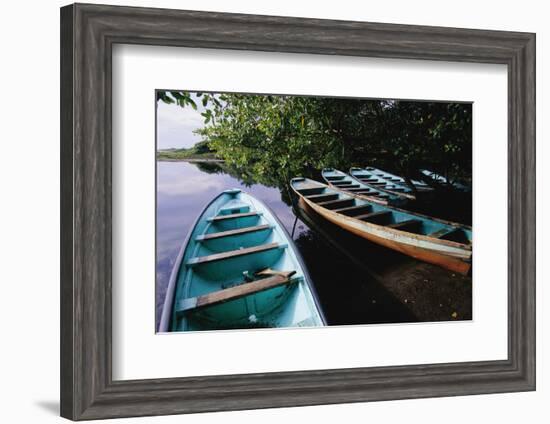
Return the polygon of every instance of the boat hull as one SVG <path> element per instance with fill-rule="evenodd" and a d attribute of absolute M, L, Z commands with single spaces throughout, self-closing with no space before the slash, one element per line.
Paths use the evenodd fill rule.
<path fill-rule="evenodd" d="M 369 231 L 365 228 L 361 228 L 354 224 L 352 220 L 346 217 L 341 217 L 324 209 L 319 207 L 313 203 L 306 200 L 307 204 L 315 211 L 326 219 L 344 229 L 356 235 L 375 243 L 399 252 L 419 260 L 437 265 L 455 272 L 466 275 L 470 272 L 471 267 L 471 263 L 465 262 L 469 255 L 465 255 L 461 257 L 450 256 L 442 253 L 436 249 L 429 249 L 402 242 L 397 239 L 381 236 Z"/>

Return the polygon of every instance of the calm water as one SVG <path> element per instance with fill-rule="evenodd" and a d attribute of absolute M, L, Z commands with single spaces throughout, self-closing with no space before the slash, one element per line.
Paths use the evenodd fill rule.
<path fill-rule="evenodd" d="M 240 188 L 266 203 L 278 217 L 291 235 L 302 255 L 318 295 L 328 323 L 333 325 L 448 320 L 453 312 L 458 312 L 458 319 L 471 319 L 471 280 L 465 277 L 458 276 L 431 265 L 418 262 L 360 239 L 323 220 L 303 206 L 294 208 L 282 201 L 281 190 L 259 184 L 247 185 L 225 172 L 215 163 L 202 164 L 183 162 L 159 162 L 157 164 L 157 259 L 156 282 L 156 318 L 158 324 L 170 275 L 180 248 L 196 218 L 208 202 L 222 191 L 231 188 Z"/>

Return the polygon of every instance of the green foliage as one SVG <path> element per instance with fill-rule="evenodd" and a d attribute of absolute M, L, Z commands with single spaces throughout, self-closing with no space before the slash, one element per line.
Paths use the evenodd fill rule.
<path fill-rule="evenodd" d="M 224 159 L 235 169 L 251 175 L 258 181 L 268 185 L 285 187 L 291 177 L 299 175 L 315 177 L 322 167 L 333 167 L 345 170 L 352 166 L 375 165 L 411 178 L 422 168 L 428 168 L 452 179 L 469 179 L 471 175 L 471 104 L 315 97 L 231 94 L 196 93 L 206 111 L 202 113 L 205 126 L 197 131 L 217 156 Z M 197 108 L 189 92 L 158 92 L 158 100 Z"/>

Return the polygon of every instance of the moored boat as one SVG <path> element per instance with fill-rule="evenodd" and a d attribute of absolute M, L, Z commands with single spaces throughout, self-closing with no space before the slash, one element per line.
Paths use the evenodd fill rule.
<path fill-rule="evenodd" d="M 322 177 L 328 185 L 353 194 L 373 202 L 385 205 L 405 205 L 410 198 L 399 193 L 389 193 L 368 185 L 359 180 L 336 169 L 330 168 L 326 168 L 322 170 Z"/>
<path fill-rule="evenodd" d="M 462 192 L 467 193 L 471 191 L 471 188 L 457 181 L 449 182 L 449 180 L 442 175 L 432 171 L 424 169 L 419 171 L 425 176 L 438 185 L 445 187 L 451 187 L 456 190 Z"/>
<path fill-rule="evenodd" d="M 390 194 L 399 194 L 411 200 L 416 200 L 416 196 L 415 191 L 406 185 L 400 184 L 396 182 L 391 182 L 384 178 L 365 168 L 352 167 L 350 170 L 350 175 L 356 179 L 367 185 Z"/>
<path fill-rule="evenodd" d="M 367 166 L 364 170 L 391 183 L 397 184 L 406 187 L 410 187 L 405 178 L 399 176 L 383 170 L 379 168 L 375 168 L 374 166 Z M 433 190 L 430 186 L 423 181 L 417 180 L 411 180 L 411 182 L 417 190 L 424 191 L 429 191 Z"/>
<path fill-rule="evenodd" d="M 310 278 L 295 246 L 281 223 L 265 204 L 252 196 L 237 189 L 223 191 L 209 203 L 199 216 L 182 247 L 177 259 L 170 278 L 159 328 L 160 332 L 212 330 L 216 329 L 324 326 L 325 321 Z"/>
<path fill-rule="evenodd" d="M 355 234 L 373 242 L 426 262 L 432 263 L 456 272 L 466 274 L 471 270 L 472 250 L 472 232 L 470 227 L 406 211 L 393 207 L 372 202 L 354 195 L 309 179 L 298 177 L 291 180 L 290 184 L 294 192 L 299 196 L 316 212 L 331 222 Z"/>

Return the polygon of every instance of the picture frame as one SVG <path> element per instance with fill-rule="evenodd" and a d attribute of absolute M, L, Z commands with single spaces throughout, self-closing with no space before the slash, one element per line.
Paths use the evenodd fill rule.
<path fill-rule="evenodd" d="M 535 34 L 526 33 L 264 16 L 80 4 L 61 8 L 61 235 L 61 416 L 76 420 L 297 406 L 535 390 Z M 508 69 L 508 360 L 503 360 L 213 376 L 113 381 L 111 340 L 112 300 L 112 86 L 111 48 L 115 43 L 246 50 L 387 58 L 504 64 Z"/>

